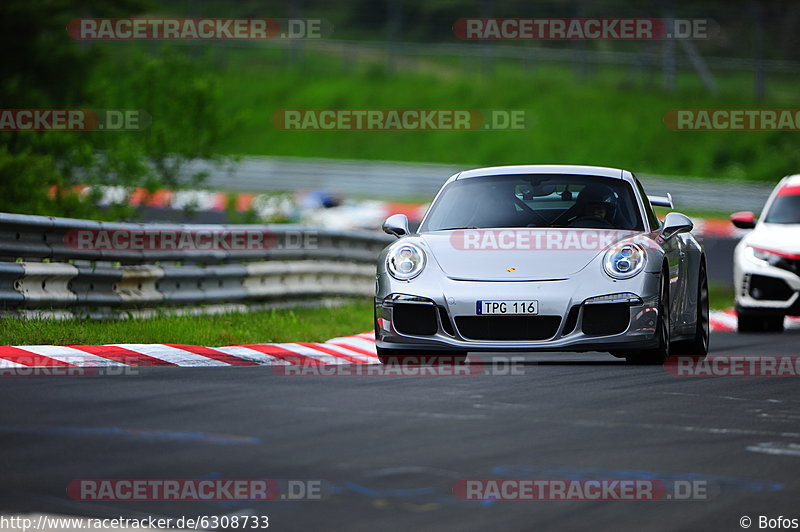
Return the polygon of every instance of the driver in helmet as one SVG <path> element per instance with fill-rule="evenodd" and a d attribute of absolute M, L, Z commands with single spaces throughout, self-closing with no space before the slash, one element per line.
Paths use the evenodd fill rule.
<path fill-rule="evenodd" d="M 589 185 L 580 194 L 576 202 L 575 209 L 576 214 L 573 218 L 569 220 L 569 226 L 574 227 L 599 228 L 611 228 L 615 227 L 612 221 L 615 209 L 614 198 L 613 194 L 601 187 Z"/>

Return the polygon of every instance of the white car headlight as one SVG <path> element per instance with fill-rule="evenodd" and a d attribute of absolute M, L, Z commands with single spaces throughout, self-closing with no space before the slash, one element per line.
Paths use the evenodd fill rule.
<path fill-rule="evenodd" d="M 386 265 L 388 272 L 395 278 L 399 280 L 409 280 L 419 275 L 424 268 L 426 260 L 424 251 L 418 245 L 407 243 L 402 243 L 394 246 L 387 254 Z"/>
<path fill-rule="evenodd" d="M 603 264 L 605 272 L 610 276 L 617 279 L 625 279 L 633 277 L 643 270 L 646 262 L 646 255 L 644 249 L 637 244 L 629 242 L 616 244 L 605 253 Z"/>
<path fill-rule="evenodd" d="M 751 246 L 745 246 L 745 255 L 756 263 L 767 263 L 773 265 L 777 264 L 782 258 L 781 256 L 765 249 Z"/>

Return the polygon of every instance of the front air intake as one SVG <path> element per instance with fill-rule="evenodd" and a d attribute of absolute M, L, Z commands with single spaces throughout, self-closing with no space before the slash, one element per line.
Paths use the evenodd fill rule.
<path fill-rule="evenodd" d="M 409 303 L 395 303 L 393 306 L 393 321 L 395 329 L 402 334 L 422 336 L 435 335 L 438 329 L 438 324 L 436 307 L 432 305 Z"/>
<path fill-rule="evenodd" d="M 794 290 L 782 279 L 759 275 L 750 275 L 749 292 L 754 299 L 761 300 L 786 301 L 794 295 Z"/>
<path fill-rule="evenodd" d="M 558 316 L 460 316 L 455 318 L 457 328 L 460 334 L 465 338 L 477 340 L 506 340 L 510 341 L 545 340 L 554 337 L 562 319 Z"/>
<path fill-rule="evenodd" d="M 588 304 L 583 306 L 582 332 L 587 335 L 600 336 L 619 334 L 628 329 L 630 318 L 630 307 L 628 303 L 602 303 L 600 304 Z"/>

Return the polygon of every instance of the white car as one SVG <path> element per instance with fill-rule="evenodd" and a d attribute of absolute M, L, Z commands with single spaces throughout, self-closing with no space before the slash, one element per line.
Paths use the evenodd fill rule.
<path fill-rule="evenodd" d="M 737 228 L 754 230 L 741 239 L 734 252 L 734 270 L 735 304 L 738 315 L 738 331 L 743 332 L 779 332 L 783 330 L 785 316 L 800 316 L 800 174 L 784 177 L 773 191 L 766 203 L 761 217 L 757 222 L 752 212 L 740 212 L 732 215 L 731 220 Z"/>

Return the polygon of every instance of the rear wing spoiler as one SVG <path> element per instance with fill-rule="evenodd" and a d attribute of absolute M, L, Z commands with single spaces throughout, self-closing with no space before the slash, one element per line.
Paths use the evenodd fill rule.
<path fill-rule="evenodd" d="M 673 209 L 674 207 L 672 197 L 670 193 L 665 196 L 654 196 L 648 195 L 647 197 L 650 202 L 652 206 L 667 207 Z"/>

